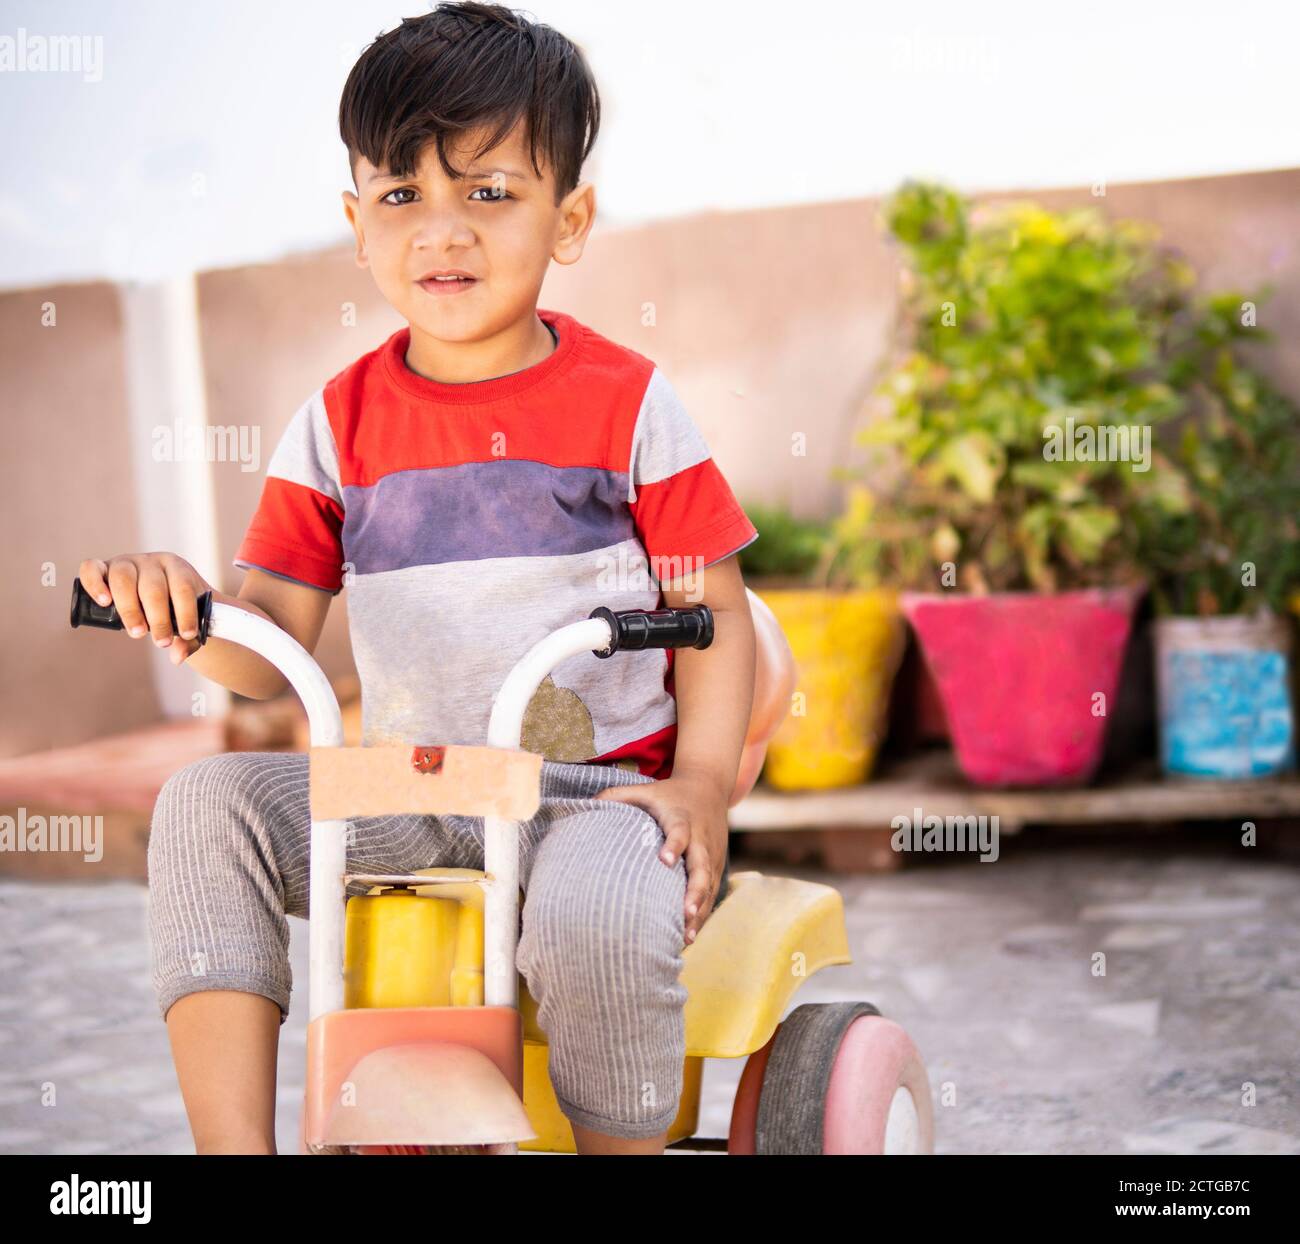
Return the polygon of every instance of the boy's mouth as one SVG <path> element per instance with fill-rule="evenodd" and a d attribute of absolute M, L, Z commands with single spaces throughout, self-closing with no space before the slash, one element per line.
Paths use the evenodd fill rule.
<path fill-rule="evenodd" d="M 433 296 L 444 296 L 465 291 L 477 284 L 477 279 L 464 272 L 453 270 L 446 273 L 431 274 L 416 283 Z"/>

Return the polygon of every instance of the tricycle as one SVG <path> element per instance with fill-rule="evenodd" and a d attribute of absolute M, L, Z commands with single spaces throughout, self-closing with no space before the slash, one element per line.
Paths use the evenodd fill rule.
<path fill-rule="evenodd" d="M 274 622 L 203 593 L 199 598 L 199 643 L 213 636 L 249 647 L 279 669 L 304 705 L 310 729 L 310 865 L 307 1072 L 300 1136 L 303 1153 L 576 1152 L 572 1130 L 557 1104 L 547 1070 L 547 1038 L 515 962 L 520 906 L 517 826 L 539 809 L 543 756 L 520 749 L 524 713 L 541 683 L 565 659 L 587 651 L 600 658 L 643 650 L 710 646 L 714 616 L 707 606 L 613 612 L 605 607 L 542 638 L 514 665 L 495 697 L 484 746 L 443 743 L 347 747 L 335 691 L 312 656 Z M 746 871 L 730 874 L 696 940 L 684 948 L 686 1055 L 680 1108 L 666 1140 L 670 1148 L 743 1154 L 889 1154 L 933 1152 L 933 1108 L 926 1068 L 907 1032 L 865 1000 L 806 1003 L 785 1011 L 801 982 L 827 966 L 851 963 L 841 896 L 832 886 Z M 347 866 L 348 818 L 390 814 L 482 816 L 485 830 L 484 869 L 428 868 L 409 873 L 355 873 Z M 796 678 L 793 657 L 773 613 L 748 591 L 757 640 L 754 706 L 731 807 L 757 780 L 767 742 L 785 715 Z M 703 1061 L 745 1058 L 726 1138 L 697 1137 Z M 115 607 L 99 605 L 74 581 L 71 624 L 123 629 Z"/>

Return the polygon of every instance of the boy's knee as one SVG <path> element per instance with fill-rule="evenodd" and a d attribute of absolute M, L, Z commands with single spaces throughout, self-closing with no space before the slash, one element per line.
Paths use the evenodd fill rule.
<path fill-rule="evenodd" d="M 578 983 L 602 993 L 614 990 L 635 992 L 640 986 L 659 991 L 679 976 L 684 945 L 683 886 L 670 884 L 614 886 L 604 898 L 592 894 L 589 902 L 573 901 L 573 895 L 556 894 L 525 905 L 524 936 L 519 949 L 531 970 L 551 975 L 562 991 Z M 658 864 L 669 881 L 667 866 Z"/>
<path fill-rule="evenodd" d="M 158 809 L 168 811 L 196 800 L 209 803 L 226 799 L 239 783 L 239 777 L 248 764 L 241 753 L 223 753 L 201 758 L 186 765 L 171 775 L 163 784 L 158 799 Z"/>
<path fill-rule="evenodd" d="M 168 840 L 176 834 L 190 836 L 195 832 L 192 823 L 196 809 L 209 806 L 229 769 L 225 754 L 200 759 L 185 766 L 168 777 L 161 787 L 153 811 L 149 844 L 150 854 L 165 846 Z"/>
<path fill-rule="evenodd" d="M 225 753 L 202 758 L 186 765 L 171 775 L 162 785 L 153 810 L 148 850 L 151 860 L 158 860 L 178 847 L 192 854 L 197 844 L 202 843 L 202 855 L 225 846 L 234 848 L 239 837 L 251 827 L 250 779 L 256 773 L 246 753 Z"/>

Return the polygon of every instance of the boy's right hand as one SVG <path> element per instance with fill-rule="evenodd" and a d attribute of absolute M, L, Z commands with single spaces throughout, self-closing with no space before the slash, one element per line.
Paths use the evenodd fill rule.
<path fill-rule="evenodd" d="M 115 556 L 109 560 L 87 559 L 80 566 L 79 577 L 84 589 L 102 606 L 114 604 L 128 634 L 136 639 L 150 633 L 157 647 L 168 649 L 172 664 L 179 664 L 199 649 L 197 596 L 212 588 L 187 561 L 174 554 L 162 552 Z M 169 601 L 174 609 L 179 636 L 173 631 L 169 611 Z"/>

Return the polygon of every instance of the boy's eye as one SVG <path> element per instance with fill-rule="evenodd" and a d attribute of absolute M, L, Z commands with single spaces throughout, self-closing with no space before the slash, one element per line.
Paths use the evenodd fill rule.
<path fill-rule="evenodd" d="M 507 192 L 495 186 L 481 186 L 471 192 L 471 199 L 481 191 L 487 192 L 487 197 L 475 200 L 481 202 L 499 202 L 513 197 Z M 401 194 L 415 196 L 415 189 L 408 187 L 399 187 L 382 196 L 381 202 L 396 206 L 402 205 L 414 201 L 414 197 L 400 200 L 394 200 L 393 196 Z"/>

